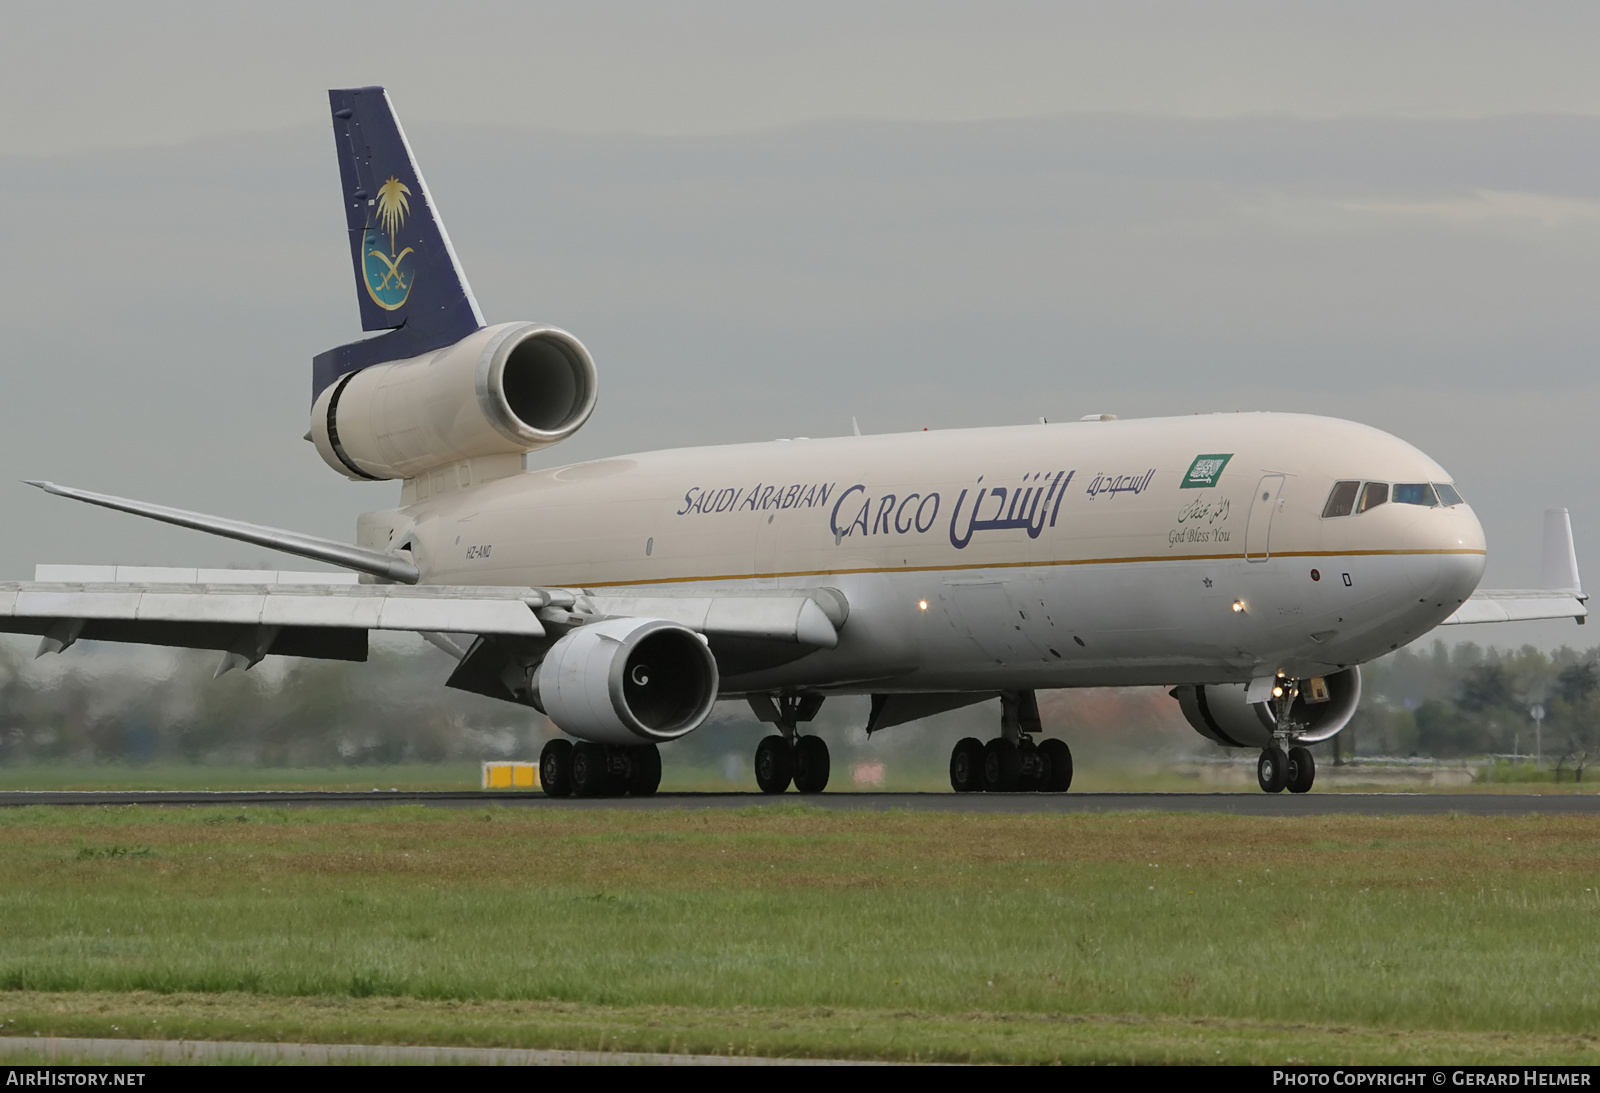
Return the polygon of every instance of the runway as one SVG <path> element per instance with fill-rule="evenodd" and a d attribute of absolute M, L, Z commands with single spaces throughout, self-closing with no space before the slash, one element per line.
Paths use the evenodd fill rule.
<path fill-rule="evenodd" d="M 1600 815 L 1600 793 L 1530 794 L 1405 793 L 1165 793 L 966 794 L 944 793 L 825 793 L 816 795 L 741 793 L 662 793 L 650 798 L 550 798 L 536 791 L 363 791 L 0 791 L 0 807 L 43 806 L 266 806 L 285 807 L 417 804 L 448 809 L 493 806 L 541 809 L 597 809 L 656 810 L 737 809 L 802 805 L 825 809 L 880 811 L 895 810 L 1033 814 L 1126 811 L 1193 812 L 1257 816 L 1372 815 Z"/>

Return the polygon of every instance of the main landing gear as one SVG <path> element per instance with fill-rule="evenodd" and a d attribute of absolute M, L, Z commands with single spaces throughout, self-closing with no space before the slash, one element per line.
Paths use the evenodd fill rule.
<path fill-rule="evenodd" d="M 822 695 L 761 695 L 749 696 L 750 704 L 759 720 L 775 725 L 780 732 L 763 738 L 756 749 L 755 770 L 758 787 L 766 794 L 784 793 L 792 785 L 801 794 L 821 793 L 826 787 L 830 773 L 830 756 L 826 743 L 819 737 L 798 735 L 798 723 L 813 721 L 823 701 Z"/>
<path fill-rule="evenodd" d="M 616 746 L 556 738 L 546 744 L 540 756 L 540 780 L 544 792 L 551 797 L 653 796 L 658 789 L 662 770 L 659 749 L 654 745 Z"/>
<path fill-rule="evenodd" d="M 1001 692 L 1002 709 L 1001 735 L 986 744 L 975 738 L 964 738 L 954 746 L 950 763 L 951 786 L 957 792 L 1065 792 L 1070 788 L 1073 772 L 1071 753 L 1066 742 L 1053 738 L 1034 743 L 1032 736 L 1042 731 L 1035 694 L 1031 691 Z"/>

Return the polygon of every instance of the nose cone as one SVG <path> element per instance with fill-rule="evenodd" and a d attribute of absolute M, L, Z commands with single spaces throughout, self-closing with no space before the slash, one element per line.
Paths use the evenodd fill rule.
<path fill-rule="evenodd" d="M 1406 533 L 1406 547 L 1420 558 L 1433 557 L 1437 565 L 1425 565 L 1412 570 L 1413 581 L 1421 595 L 1435 601 L 1456 604 L 1468 598 L 1477 587 L 1486 566 L 1486 542 L 1481 524 L 1468 506 L 1460 505 L 1420 510 Z"/>

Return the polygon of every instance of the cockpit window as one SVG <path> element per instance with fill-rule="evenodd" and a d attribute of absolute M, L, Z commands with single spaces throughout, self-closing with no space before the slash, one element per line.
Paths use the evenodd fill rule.
<path fill-rule="evenodd" d="M 1333 487 L 1322 514 L 1323 518 L 1349 516 L 1353 510 L 1360 485 L 1359 481 L 1339 481 Z"/>
<path fill-rule="evenodd" d="M 1392 500 L 1397 503 L 1408 504 L 1431 507 L 1438 505 L 1438 501 L 1431 483 L 1401 483 L 1394 486 Z"/>
<path fill-rule="evenodd" d="M 1368 482 L 1363 491 L 1356 512 L 1363 513 L 1385 503 L 1389 498 L 1389 488 L 1388 483 Z"/>
<path fill-rule="evenodd" d="M 1462 498 L 1452 485 L 1445 483 L 1434 483 L 1433 487 L 1441 505 L 1452 506 L 1464 503 Z"/>

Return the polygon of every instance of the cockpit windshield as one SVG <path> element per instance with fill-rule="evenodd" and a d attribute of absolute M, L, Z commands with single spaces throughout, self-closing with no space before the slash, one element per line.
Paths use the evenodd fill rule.
<path fill-rule="evenodd" d="M 1430 507 L 1436 507 L 1439 503 L 1431 483 L 1401 483 L 1394 486 L 1392 500 L 1397 503 L 1408 504 Z"/>
<path fill-rule="evenodd" d="M 1329 497 L 1322 514 L 1324 518 L 1338 517 L 1351 515 L 1360 486 L 1360 481 L 1342 481 L 1336 483 Z"/>
<path fill-rule="evenodd" d="M 1322 514 L 1324 519 L 1360 514 L 1389 502 L 1427 507 L 1452 506 L 1463 504 L 1463 499 L 1453 486 L 1447 483 L 1399 483 L 1392 486 L 1388 483 L 1353 480 L 1335 482 Z"/>

